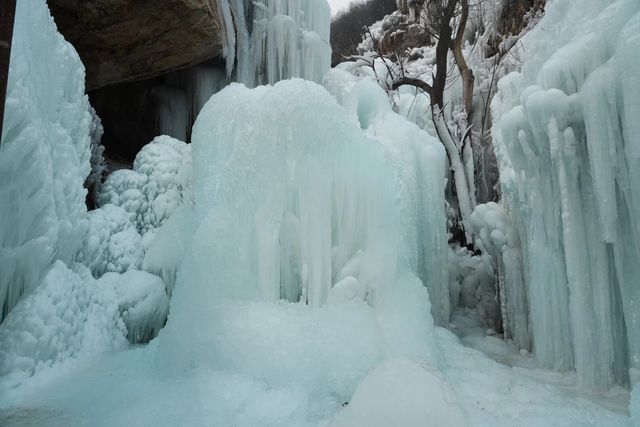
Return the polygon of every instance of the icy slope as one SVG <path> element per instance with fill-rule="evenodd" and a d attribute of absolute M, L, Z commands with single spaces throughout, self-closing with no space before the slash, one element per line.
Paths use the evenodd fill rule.
<path fill-rule="evenodd" d="M 84 69 L 76 52 L 57 31 L 44 1 L 18 1 L 17 6 L 5 117 L 0 154 L 0 264 L 0 319 L 15 305 L 22 294 L 35 288 L 48 267 L 57 259 L 67 262 L 72 261 L 81 243 L 86 227 L 85 191 L 83 184 L 90 171 L 90 137 L 93 125 L 88 100 L 84 93 Z"/>
<path fill-rule="evenodd" d="M 640 229 L 637 219 L 640 214 L 640 162 L 638 112 L 640 64 L 635 53 L 640 46 L 640 6 L 637 1 L 621 0 L 611 2 L 554 0 L 548 3 L 545 17 L 523 41 L 525 60 L 523 73 L 510 75 L 499 82 L 499 93 L 492 106 L 495 125 L 493 133 L 500 166 L 503 197 L 521 241 L 534 350 L 539 362 L 545 367 L 563 370 L 576 369 L 582 384 L 589 386 L 604 386 L 615 383 L 637 382 L 640 365 L 640 288 L 637 282 L 640 275 Z"/>

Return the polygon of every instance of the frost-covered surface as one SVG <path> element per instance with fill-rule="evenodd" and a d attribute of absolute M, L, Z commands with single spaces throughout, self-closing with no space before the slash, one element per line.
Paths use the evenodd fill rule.
<path fill-rule="evenodd" d="M 191 155 L 191 146 L 168 136 L 158 136 L 150 143 L 144 146 L 137 155 L 132 170 L 124 169 L 116 171 L 110 175 L 102 186 L 98 201 L 101 207 L 110 204 L 120 207 L 129 214 L 129 219 L 140 235 L 151 234 L 145 237 L 145 241 L 150 240 L 156 229 L 162 225 L 182 202 L 185 192 L 189 187 Z"/>
<path fill-rule="evenodd" d="M 130 342 L 135 343 L 147 342 L 157 335 L 158 331 L 164 326 L 169 308 L 169 302 L 163 281 L 157 276 L 140 270 L 129 270 L 122 274 L 112 273 L 105 274 L 97 281 L 97 286 L 107 289 L 112 289 L 115 295 L 115 300 L 127 330 L 127 336 Z"/>
<path fill-rule="evenodd" d="M 84 90 L 84 68 L 76 52 L 57 31 L 44 0 L 18 1 L 17 6 L 2 141 L 0 148 L 0 272 L 0 319 L 16 304 L 21 296 L 36 288 L 47 268 L 57 259 L 70 263 L 81 244 L 86 227 L 85 190 L 82 185 L 90 172 L 91 142 L 90 134 L 95 126 Z"/>
<path fill-rule="evenodd" d="M 640 250 L 640 229 L 636 219 L 640 214 L 640 164 L 638 111 L 640 63 L 633 53 L 639 48 L 640 7 L 636 1 L 620 0 L 612 2 L 556 0 L 548 3 L 545 18 L 522 42 L 526 58 L 522 74 L 514 73 L 499 82 L 499 94 L 491 107 L 496 124 L 493 133 L 499 159 L 503 196 L 522 244 L 525 285 L 528 295 L 534 351 L 541 366 L 564 370 L 576 369 L 581 383 L 590 387 L 637 381 L 637 371 L 640 366 L 640 290 L 638 286 Z"/>
<path fill-rule="evenodd" d="M 113 289 L 108 287 L 99 287 L 87 269 L 77 263 L 72 270 L 58 260 L 46 275 L 38 288 L 20 301 L 0 326 L 0 390 L 4 393 L 40 371 L 53 368 L 61 369 L 61 365 L 75 360 L 88 359 L 106 351 L 122 348 L 126 346 L 125 327 L 120 318 Z"/>
<path fill-rule="evenodd" d="M 122 208 L 111 204 L 107 204 L 88 213 L 89 224 L 78 259 L 91 270 L 92 274 L 97 278 L 108 272 L 114 272 L 121 273 L 131 268 L 135 269 L 141 266 L 144 255 L 144 250 L 142 239 L 135 226 L 131 221 L 129 213 Z"/>

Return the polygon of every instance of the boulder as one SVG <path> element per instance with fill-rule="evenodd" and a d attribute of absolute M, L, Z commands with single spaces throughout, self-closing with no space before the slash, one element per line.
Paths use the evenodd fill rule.
<path fill-rule="evenodd" d="M 87 79 L 86 86 L 89 91 L 119 82 L 142 80 L 163 74 L 173 70 L 190 66 L 218 56 L 222 51 L 224 28 L 216 0 L 118 0 L 48 0 L 49 6 L 60 31 L 68 41 L 72 43 L 78 52 L 86 68 Z"/>

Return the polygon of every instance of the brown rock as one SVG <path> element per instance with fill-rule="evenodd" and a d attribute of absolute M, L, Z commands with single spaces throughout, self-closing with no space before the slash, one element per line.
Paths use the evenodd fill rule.
<path fill-rule="evenodd" d="M 201 62 L 218 56 L 222 49 L 223 24 L 215 0 L 48 0 L 49 6 L 61 33 L 77 50 L 86 68 L 88 91 L 119 82 L 141 80 Z"/>
<path fill-rule="evenodd" d="M 430 35 L 422 28 L 418 25 L 409 25 L 402 23 L 388 30 L 383 36 L 381 42 L 381 47 L 382 53 L 386 55 L 391 54 L 401 54 L 410 49 L 430 45 L 432 44 Z"/>

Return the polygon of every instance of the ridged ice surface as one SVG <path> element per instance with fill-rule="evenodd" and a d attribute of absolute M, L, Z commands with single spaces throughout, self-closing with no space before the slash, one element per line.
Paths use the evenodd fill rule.
<path fill-rule="evenodd" d="M 576 370 L 582 383 L 591 386 L 605 385 L 638 380 L 637 371 L 640 366 L 640 264 L 640 154 L 640 62 L 636 54 L 640 46 L 640 6 L 637 1 L 624 0 L 605 2 L 592 0 L 577 2 L 558 0 L 548 3 L 545 17 L 523 42 L 526 56 L 523 74 L 513 74 L 499 81 L 499 93 L 493 105 L 495 143 L 500 165 L 503 196 L 521 240 L 534 350 L 539 361 L 544 367 Z"/>
<path fill-rule="evenodd" d="M 85 190 L 82 185 L 90 171 L 90 136 L 93 124 L 88 101 L 84 93 L 84 69 L 76 52 L 57 31 L 44 1 L 18 1 L 17 6 L 0 158 L 0 320 L 15 305 L 20 297 L 36 287 L 48 267 L 57 259 L 70 263 L 81 245 L 86 226 Z"/>

